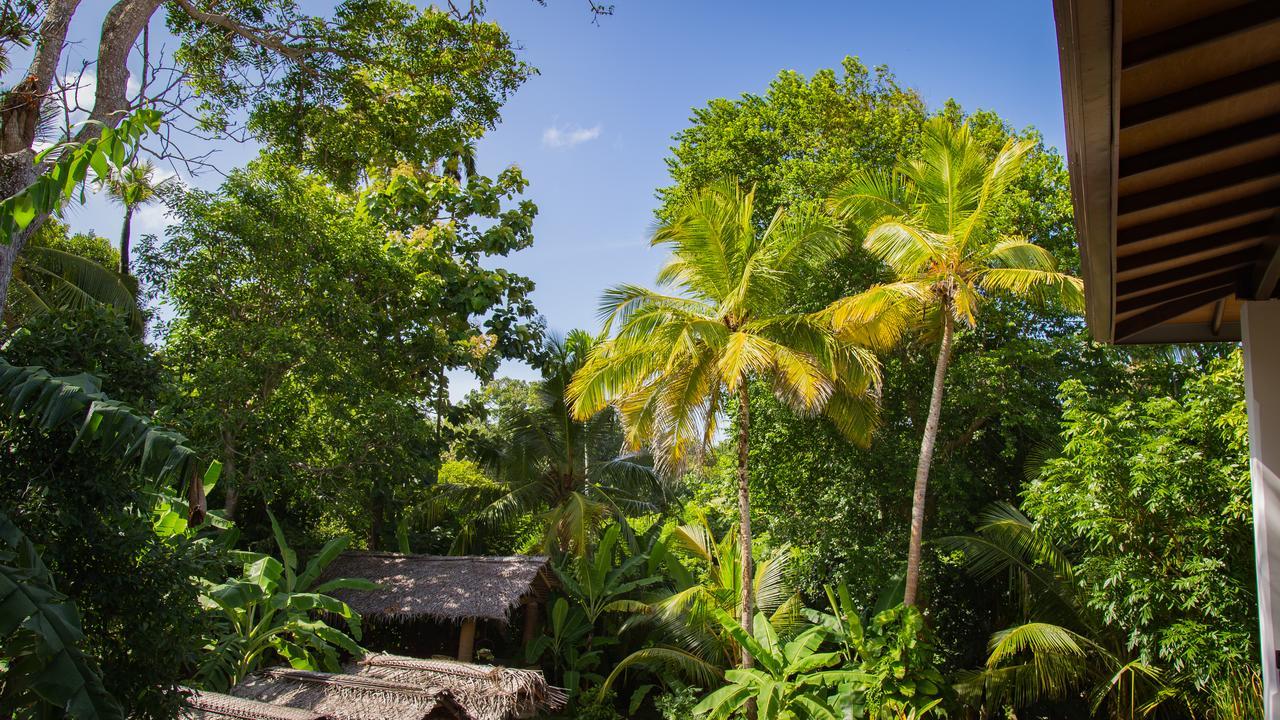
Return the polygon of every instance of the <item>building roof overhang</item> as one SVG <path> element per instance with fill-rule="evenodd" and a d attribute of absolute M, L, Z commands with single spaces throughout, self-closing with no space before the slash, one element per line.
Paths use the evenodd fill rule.
<path fill-rule="evenodd" d="M 1239 340 L 1241 302 L 1280 296 L 1280 0 L 1055 0 L 1070 173 L 1090 329 L 1100 342 L 1153 343 Z"/>

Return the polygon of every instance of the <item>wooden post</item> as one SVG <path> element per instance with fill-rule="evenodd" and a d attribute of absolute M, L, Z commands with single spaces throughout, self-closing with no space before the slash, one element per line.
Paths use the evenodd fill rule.
<path fill-rule="evenodd" d="M 471 662 L 473 658 L 477 622 L 475 618 L 468 618 L 463 623 L 460 630 L 458 649 L 458 660 L 464 662 Z"/>
<path fill-rule="evenodd" d="M 530 598 L 525 604 L 525 609 L 524 618 L 522 643 L 526 647 L 532 643 L 537 635 L 539 619 L 539 609 L 537 599 Z"/>

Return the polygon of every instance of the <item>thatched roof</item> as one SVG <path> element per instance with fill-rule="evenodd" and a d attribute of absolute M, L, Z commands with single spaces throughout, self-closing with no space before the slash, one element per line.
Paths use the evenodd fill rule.
<path fill-rule="evenodd" d="M 549 560 L 544 556 L 509 556 L 505 557 L 409 555 L 383 552 L 347 552 L 338 557 L 327 569 L 325 578 L 345 577 L 367 579 L 380 585 L 380 589 L 371 591 L 339 590 L 330 593 L 347 603 L 363 616 L 372 620 L 410 620 L 425 619 L 457 621 L 473 618 L 507 622 L 511 611 L 528 595 L 543 596 L 551 583 Z"/>
<path fill-rule="evenodd" d="M 333 720 L 472 720 L 449 690 L 375 678 L 284 669 L 269 669 L 250 676 L 232 688 L 231 693 L 238 697 L 315 712 Z"/>
<path fill-rule="evenodd" d="M 345 668 L 350 674 L 411 684 L 421 687 L 447 688 L 475 720 L 509 720 L 532 717 L 540 712 L 560 710 L 568 699 L 563 690 L 548 685 L 541 672 L 434 659 L 427 660 L 388 654 L 370 654 Z"/>
<path fill-rule="evenodd" d="M 222 720 L 229 718 L 240 720 L 328 720 L 325 716 L 309 710 L 266 703 L 225 694 L 193 690 L 189 690 L 190 694 L 184 702 L 186 706 L 179 716 L 185 720 Z"/>

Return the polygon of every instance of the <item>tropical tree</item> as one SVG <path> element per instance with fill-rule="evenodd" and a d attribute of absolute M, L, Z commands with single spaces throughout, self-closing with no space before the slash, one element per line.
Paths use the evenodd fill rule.
<path fill-rule="evenodd" d="M 563 337 L 547 336 L 541 354 L 542 380 L 529 388 L 529 393 L 498 403 L 497 434 L 472 450 L 489 464 L 505 490 L 479 513 L 479 522 L 464 530 L 454 548 L 460 551 L 469 546 L 477 529 L 491 528 L 529 514 L 537 515 L 543 530 L 540 544 L 543 551 L 585 554 L 598 527 L 608 516 L 625 523 L 625 517 L 658 512 L 667 500 L 667 491 L 643 453 L 621 454 L 624 439 L 615 410 L 606 407 L 584 419 L 576 418 L 565 397 L 572 377 L 584 364 L 597 341 L 584 331 L 576 330 Z"/>
<path fill-rule="evenodd" d="M 650 447 L 667 470 L 709 445 L 715 435 L 727 395 L 736 399 L 738 511 L 742 579 L 739 617 L 750 634 L 754 615 L 751 519 L 747 464 L 750 439 L 749 381 L 769 382 L 778 398 L 801 414 L 813 415 L 823 411 L 850 437 L 867 442 L 875 418 L 873 392 L 879 381 L 879 367 L 872 351 L 842 339 L 817 318 L 785 311 L 785 297 L 802 275 L 842 252 L 843 237 L 821 214 L 803 209 L 792 214 L 780 207 L 762 229 L 753 222 L 755 195 L 733 184 L 721 184 L 698 193 L 655 233 L 653 244 L 672 247 L 672 256 L 658 276 L 659 291 L 626 284 L 607 291 L 602 302 L 605 338 L 594 348 L 568 389 L 575 416 L 586 419 L 612 402 L 620 411 L 629 448 Z M 744 650 L 742 661 L 749 666 L 752 657 Z"/>
<path fill-rule="evenodd" d="M 104 183 L 108 196 L 125 208 L 119 244 L 119 274 L 124 277 L 130 276 L 131 223 L 133 214 L 138 208 L 154 202 L 163 186 L 172 178 L 156 181 L 157 168 L 153 162 L 146 161 L 132 163 L 121 170 L 110 175 Z"/>
<path fill-rule="evenodd" d="M 939 427 L 946 374 L 951 361 L 956 324 L 974 327 L 981 307 L 991 294 L 1005 294 L 1041 301 L 1057 301 L 1076 309 L 1083 304 L 1081 280 L 1060 271 L 1052 253 L 1027 239 L 1001 233 L 997 221 L 1003 195 L 1018 176 L 1032 142 L 1011 138 L 990 158 L 965 123 L 959 125 L 944 117 L 935 117 L 925 124 L 919 157 L 901 161 L 892 171 L 870 170 L 859 172 L 833 194 L 828 203 L 832 211 L 864 232 L 864 247 L 887 264 L 894 279 L 833 303 L 823 312 L 838 332 L 888 343 L 915 326 L 940 336 L 931 397 L 921 441 L 914 487 L 911 525 L 904 599 L 908 606 L 917 602 L 927 485 Z"/>
<path fill-rule="evenodd" d="M 135 285 L 122 278 L 115 270 L 119 263 L 119 255 L 109 240 L 92 233 L 71 233 L 65 223 L 50 219 L 35 235 L 18 258 L 11 284 L 12 291 L 4 320 L 7 325 L 16 326 L 58 310 L 113 309 L 126 318 L 135 335 L 142 335 L 144 319 L 138 304 Z"/>

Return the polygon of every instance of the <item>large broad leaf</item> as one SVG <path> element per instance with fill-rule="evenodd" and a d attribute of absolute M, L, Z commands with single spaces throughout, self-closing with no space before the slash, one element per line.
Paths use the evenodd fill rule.
<path fill-rule="evenodd" d="M 309 560 L 303 572 L 298 578 L 294 590 L 304 592 L 310 590 L 312 585 L 321 575 L 327 566 L 343 552 L 350 543 L 350 539 L 346 537 L 333 538 L 314 556 Z M 375 587 L 366 589 L 375 589 Z"/>

